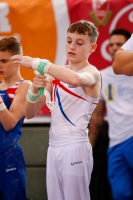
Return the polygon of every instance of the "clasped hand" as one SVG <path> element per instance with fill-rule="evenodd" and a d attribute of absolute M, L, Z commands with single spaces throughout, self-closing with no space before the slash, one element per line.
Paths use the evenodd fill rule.
<path fill-rule="evenodd" d="M 38 93 L 38 89 L 41 88 L 45 88 L 47 85 L 49 81 L 46 75 L 44 75 L 38 74 L 40 75 L 36 75 L 33 80 L 33 84 L 32 89 L 33 93 L 37 94 Z"/>

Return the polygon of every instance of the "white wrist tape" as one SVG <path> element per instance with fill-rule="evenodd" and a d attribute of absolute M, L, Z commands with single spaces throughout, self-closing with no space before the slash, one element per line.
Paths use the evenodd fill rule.
<path fill-rule="evenodd" d="M 46 65 L 44 69 L 44 74 L 48 74 L 48 72 L 49 68 L 52 63 L 49 61 L 46 63 Z"/>
<path fill-rule="evenodd" d="M 34 58 L 31 64 L 31 66 L 33 70 L 37 70 L 39 64 L 41 60 L 40 58 Z"/>
<path fill-rule="evenodd" d="M 3 101 L 2 97 L 0 95 L 0 111 L 5 110 L 7 108 Z"/>
<path fill-rule="evenodd" d="M 36 70 L 41 74 L 47 74 L 48 72 L 48 70 L 51 64 L 52 64 L 49 60 L 37 58 L 33 59 L 33 60 L 31 64 L 32 69 L 35 71 Z"/>

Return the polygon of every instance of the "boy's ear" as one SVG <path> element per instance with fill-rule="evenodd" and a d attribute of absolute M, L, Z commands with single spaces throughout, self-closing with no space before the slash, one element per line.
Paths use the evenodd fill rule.
<path fill-rule="evenodd" d="M 92 43 L 90 51 L 91 53 L 95 51 L 97 47 L 97 44 L 96 43 Z"/>

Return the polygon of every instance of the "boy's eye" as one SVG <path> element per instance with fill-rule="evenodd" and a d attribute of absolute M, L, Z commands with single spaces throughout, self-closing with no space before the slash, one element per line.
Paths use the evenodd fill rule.
<path fill-rule="evenodd" d="M 111 43 L 110 42 L 109 47 L 117 46 L 120 47 L 124 44 L 120 43 Z"/>
<path fill-rule="evenodd" d="M 8 62 L 8 60 L 6 59 L 2 59 L 1 62 L 4 63 Z"/>
<path fill-rule="evenodd" d="M 70 41 L 66 41 L 70 44 L 72 42 Z"/>
<path fill-rule="evenodd" d="M 83 45 L 81 43 L 77 43 L 79 45 Z"/>

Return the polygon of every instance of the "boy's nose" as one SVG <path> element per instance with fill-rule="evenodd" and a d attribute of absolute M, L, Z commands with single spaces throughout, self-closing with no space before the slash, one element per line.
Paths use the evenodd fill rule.
<path fill-rule="evenodd" d="M 71 49 L 75 49 L 75 46 L 72 42 L 70 46 Z"/>

